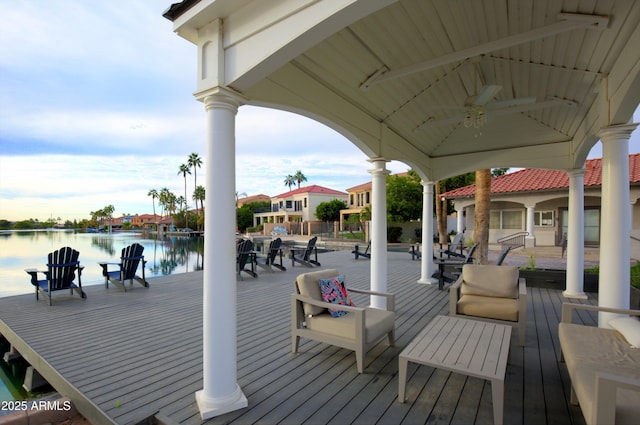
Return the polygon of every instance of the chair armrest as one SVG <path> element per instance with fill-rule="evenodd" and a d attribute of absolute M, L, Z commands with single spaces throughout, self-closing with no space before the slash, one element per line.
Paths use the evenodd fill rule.
<path fill-rule="evenodd" d="M 111 265 L 122 267 L 122 263 L 102 262 L 97 263 L 102 267 L 102 270 L 103 276 L 107 276 L 108 274 L 108 266 Z"/>
<path fill-rule="evenodd" d="M 323 301 L 318 300 L 298 294 L 292 294 L 292 299 L 302 302 L 328 309 L 328 308 L 342 310 L 349 312 L 353 312 L 357 313 L 360 312 L 364 312 L 365 309 L 362 307 L 356 307 L 352 306 L 340 305 Z"/>
<path fill-rule="evenodd" d="M 631 316 L 640 316 L 640 310 L 622 309 L 601 306 L 597 306 L 585 304 L 567 303 L 562 303 L 562 315 L 561 322 L 566 323 L 572 323 L 573 311 L 578 309 L 592 311 L 613 313 L 630 315 Z"/>
<path fill-rule="evenodd" d="M 593 414 L 594 421 L 599 424 L 610 423 L 615 423 L 616 403 L 616 396 L 618 388 L 640 392 L 640 380 L 621 376 L 603 372 L 596 372 L 595 395 L 595 404 Z"/>
<path fill-rule="evenodd" d="M 29 274 L 31 277 L 31 281 L 32 285 L 37 286 L 38 286 L 38 278 L 37 274 L 40 273 L 45 274 L 43 275 L 47 276 L 48 271 L 40 270 L 33 268 L 28 268 L 30 269 L 25 269 L 25 272 Z"/>
<path fill-rule="evenodd" d="M 350 292 L 369 295 L 382 296 L 386 297 L 386 304 L 387 306 L 386 311 L 395 311 L 395 294 L 384 292 L 374 291 L 355 288 L 348 288 L 349 293 Z"/>
<path fill-rule="evenodd" d="M 459 297 L 460 288 L 463 281 L 461 274 L 456 281 L 450 286 L 449 291 L 450 291 L 449 296 L 449 315 L 453 316 L 457 314 L 457 304 Z"/>

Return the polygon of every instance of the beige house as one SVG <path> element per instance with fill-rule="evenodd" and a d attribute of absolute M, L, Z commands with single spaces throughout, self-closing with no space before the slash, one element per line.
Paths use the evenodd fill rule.
<path fill-rule="evenodd" d="M 491 184 L 490 243 L 499 243 L 502 239 L 521 235 L 528 246 L 557 246 L 562 244 L 568 231 L 569 177 L 565 171 L 527 168 L 518 171 L 493 178 Z M 601 232 L 602 159 L 586 160 L 584 176 L 584 243 L 588 246 L 600 246 Z M 640 259 L 640 205 L 637 201 L 640 197 L 640 154 L 631 154 L 629 158 L 629 183 L 632 224 L 631 243 L 632 258 Z M 464 232 L 471 237 L 474 229 L 475 185 L 470 185 L 441 194 L 447 199 L 453 201 L 458 218 L 458 232 Z"/>
<path fill-rule="evenodd" d="M 300 223 L 316 221 L 315 211 L 317 207 L 320 203 L 327 202 L 334 200 L 340 200 L 346 203 L 348 198 L 346 193 L 332 189 L 317 185 L 312 185 L 288 191 L 270 198 L 271 203 L 271 207 L 270 211 L 258 212 L 254 213 L 254 226 L 265 225 L 265 232 L 269 234 L 271 225 L 284 224 L 290 233 L 290 223 Z"/>

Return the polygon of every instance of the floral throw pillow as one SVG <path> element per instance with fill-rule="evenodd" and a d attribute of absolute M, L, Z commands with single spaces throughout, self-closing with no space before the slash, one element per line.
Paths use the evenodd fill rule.
<path fill-rule="evenodd" d="M 345 276 L 340 274 L 339 276 L 331 278 L 319 280 L 320 289 L 324 301 L 340 305 L 355 306 L 351 300 L 347 290 L 344 284 Z M 340 317 L 347 314 L 347 312 L 343 310 L 329 308 L 328 310 L 332 317 Z"/>

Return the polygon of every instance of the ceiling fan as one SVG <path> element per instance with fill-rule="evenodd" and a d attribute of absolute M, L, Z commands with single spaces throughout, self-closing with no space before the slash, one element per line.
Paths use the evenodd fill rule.
<path fill-rule="evenodd" d="M 445 110 L 454 111 L 453 115 L 442 117 L 428 116 L 415 130 L 427 127 L 434 127 L 462 123 L 466 128 L 473 127 L 477 130 L 486 124 L 487 114 L 496 115 L 501 115 L 538 109 L 561 105 L 566 106 L 577 106 L 575 102 L 553 97 L 538 101 L 535 96 L 517 98 L 500 101 L 494 99 L 503 87 L 499 85 L 483 85 L 479 87 L 480 79 L 480 72 L 478 68 L 480 57 L 470 59 L 474 66 L 474 94 L 466 98 L 463 106 L 432 105 L 427 108 L 434 110 Z"/>

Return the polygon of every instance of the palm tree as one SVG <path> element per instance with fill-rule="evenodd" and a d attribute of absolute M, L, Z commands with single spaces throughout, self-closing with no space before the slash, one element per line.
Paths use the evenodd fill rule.
<path fill-rule="evenodd" d="M 200 168 L 202 164 L 202 160 L 200 156 L 196 153 L 194 152 L 195 153 L 191 153 L 188 159 L 188 166 L 193 168 L 194 172 L 194 190 L 198 187 L 197 184 L 197 168 Z M 196 209 L 197 207 L 197 201 L 196 203 Z"/>
<path fill-rule="evenodd" d="M 184 178 L 185 182 L 184 192 L 185 194 L 184 198 L 185 210 L 185 227 L 188 227 L 188 223 L 187 198 L 187 183 L 186 176 L 187 174 L 191 174 L 189 166 L 186 164 L 181 164 L 179 168 L 179 170 L 178 175 L 182 174 Z"/>
<path fill-rule="evenodd" d="M 167 187 L 161 189 L 158 199 L 159 199 L 159 204 L 160 204 L 162 208 L 161 213 L 161 217 L 164 217 L 164 211 L 167 210 L 168 203 L 170 196 L 171 193 Z"/>
<path fill-rule="evenodd" d="M 202 186 L 197 186 L 194 191 L 193 195 L 193 199 L 195 202 L 197 208 L 198 202 L 199 200 L 200 202 L 201 208 L 198 212 L 199 215 L 202 210 L 203 212 L 203 202 L 205 199 L 205 188 Z"/>
<path fill-rule="evenodd" d="M 479 257 L 480 264 L 488 264 L 488 248 L 489 232 L 490 210 L 491 174 L 491 169 L 476 170 L 475 185 L 475 212 L 474 241 L 478 243 Z"/>
<path fill-rule="evenodd" d="M 294 176 L 290 175 L 285 176 L 284 185 L 289 187 L 289 190 L 291 190 L 291 186 L 295 184 L 295 180 Z"/>
<path fill-rule="evenodd" d="M 293 177 L 293 178 L 297 183 L 298 188 L 300 188 L 301 181 L 302 182 L 308 181 L 305 175 L 300 171 L 302 170 L 297 170 Z"/>
<path fill-rule="evenodd" d="M 155 199 L 159 197 L 157 190 L 153 189 L 152 189 L 148 192 L 148 196 L 151 196 L 152 198 L 153 211 L 154 219 L 155 221 Z M 156 224 L 156 231 L 157 229 L 157 222 Z"/>

